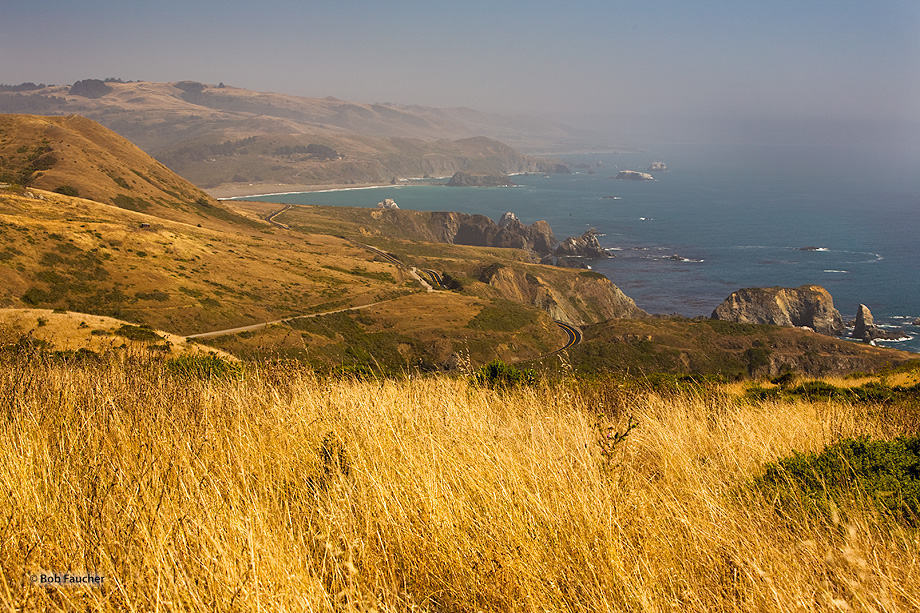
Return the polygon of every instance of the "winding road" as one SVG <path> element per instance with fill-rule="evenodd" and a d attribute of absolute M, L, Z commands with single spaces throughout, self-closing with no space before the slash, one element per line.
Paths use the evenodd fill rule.
<path fill-rule="evenodd" d="M 581 331 L 576 327 L 558 320 L 554 322 L 568 334 L 568 341 L 565 346 L 547 355 L 551 355 L 563 351 L 581 342 L 582 338 Z"/>
<path fill-rule="evenodd" d="M 390 301 L 386 300 L 358 306 L 350 307 L 329 311 L 295 316 L 243 326 L 189 335 L 185 338 L 192 339 L 207 339 L 230 334 L 234 334 L 263 329 L 269 326 L 289 322 L 295 320 L 369 308 Z M 367 250 L 399 268 L 406 270 L 428 292 L 435 291 L 433 287 L 440 289 L 445 288 L 442 275 L 434 270 L 408 266 L 392 254 L 372 246 L 345 239 L 355 245 Z M 549 353 L 534 359 L 538 359 L 554 355 L 571 347 L 581 342 L 582 335 L 579 329 L 567 323 L 556 320 L 555 324 L 565 331 L 568 337 L 566 344 L 562 347 Z M 289 230 L 290 227 L 275 220 L 276 217 L 292 208 L 292 204 L 287 204 L 282 209 L 268 214 L 264 219 L 276 227 Z"/>

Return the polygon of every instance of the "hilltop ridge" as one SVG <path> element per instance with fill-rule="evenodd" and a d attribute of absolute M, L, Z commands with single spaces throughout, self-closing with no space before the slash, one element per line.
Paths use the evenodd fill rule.
<path fill-rule="evenodd" d="M 236 217 L 220 203 L 187 180 L 179 176 L 116 133 L 89 119 L 77 115 L 53 116 L 15 115 L 0 115 L 0 182 L 56 192 L 69 196 L 76 196 L 167 219 L 189 223 L 230 219 Z"/>

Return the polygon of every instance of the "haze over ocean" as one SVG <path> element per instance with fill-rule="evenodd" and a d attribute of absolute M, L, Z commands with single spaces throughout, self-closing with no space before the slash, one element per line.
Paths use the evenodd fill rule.
<path fill-rule="evenodd" d="M 616 258 L 591 262 L 592 268 L 607 275 L 645 311 L 707 317 L 731 292 L 744 287 L 821 285 L 828 289 L 845 320 L 854 318 L 859 302 L 868 305 L 879 324 L 902 327 L 909 340 L 879 344 L 920 352 L 920 327 L 909 325 L 920 316 L 920 176 L 912 160 L 882 149 L 764 145 L 671 145 L 651 148 L 649 153 L 596 153 L 559 156 L 572 164 L 595 164 L 594 175 L 583 168 L 571 175 L 515 176 L 516 188 L 453 188 L 438 186 L 414 186 L 268 196 L 257 199 L 285 203 L 370 207 L 390 196 L 404 209 L 457 211 L 484 214 L 496 221 L 505 211 L 512 211 L 526 224 L 545 218 L 559 240 L 594 227 Z M 665 161 L 670 172 L 657 174 L 654 182 L 611 180 L 619 169 L 646 170 L 652 160 Z"/>

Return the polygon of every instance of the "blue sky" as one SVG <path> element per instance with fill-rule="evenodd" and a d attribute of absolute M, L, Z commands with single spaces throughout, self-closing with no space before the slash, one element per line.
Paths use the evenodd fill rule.
<path fill-rule="evenodd" d="M 904 126 L 920 126 L 920 3 L 915 0 L 722 2 L 665 0 L 637 2 L 425 2 L 410 0 L 374 3 L 351 0 L 298 2 L 288 0 L 224 1 L 0 0 L 0 83 L 29 81 L 62 84 L 85 78 L 119 77 L 128 80 L 173 81 L 187 79 L 307 96 L 333 96 L 351 101 L 473 107 L 479 110 L 537 115 L 640 137 L 665 138 L 669 132 L 715 136 L 743 125 L 801 133 L 803 126 L 822 126 L 823 133 L 858 125 L 863 134 L 904 135 Z"/>

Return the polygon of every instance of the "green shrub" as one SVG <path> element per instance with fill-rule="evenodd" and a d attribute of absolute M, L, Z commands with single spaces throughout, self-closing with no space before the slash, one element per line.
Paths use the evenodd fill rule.
<path fill-rule="evenodd" d="M 774 400 L 780 398 L 781 392 L 781 388 L 765 388 L 758 385 L 754 385 L 745 391 L 745 397 L 751 400 L 757 401 Z"/>
<path fill-rule="evenodd" d="M 373 380 L 378 378 L 378 373 L 370 366 L 366 364 L 354 363 L 347 363 L 334 367 L 331 372 L 331 375 L 338 378 L 344 378 L 362 380 Z"/>
<path fill-rule="evenodd" d="M 165 366 L 167 371 L 173 375 L 185 378 L 206 379 L 222 379 L 240 376 L 243 371 L 242 365 L 219 357 L 213 354 L 205 354 L 201 355 L 184 355 L 168 360 Z"/>
<path fill-rule="evenodd" d="M 67 185 L 62 185 L 55 189 L 54 192 L 67 196 L 78 197 L 79 193 L 77 189 L 71 186 Z"/>
<path fill-rule="evenodd" d="M 473 376 L 474 382 L 478 385 L 490 387 L 494 389 L 507 389 L 521 385 L 531 385 L 536 383 L 538 379 L 537 373 L 530 369 L 519 369 L 500 360 L 496 359 L 481 367 Z"/>
<path fill-rule="evenodd" d="M 796 375 L 791 371 L 787 371 L 780 375 L 770 380 L 772 384 L 777 385 L 781 387 L 785 387 L 791 384 L 795 381 Z"/>
<path fill-rule="evenodd" d="M 136 341 L 155 342 L 163 338 L 158 334 L 148 325 L 141 325 L 137 326 L 128 324 L 125 324 L 113 332 L 117 335 L 131 340 Z"/>
<path fill-rule="evenodd" d="M 754 479 L 756 487 L 784 507 L 800 502 L 824 511 L 830 510 L 832 502 L 837 505 L 849 501 L 868 499 L 880 509 L 916 526 L 920 511 L 920 437 L 900 437 L 892 441 L 873 440 L 868 437 L 843 439 L 826 447 L 819 453 L 795 453 L 791 456 L 765 466 L 763 473 Z"/>

